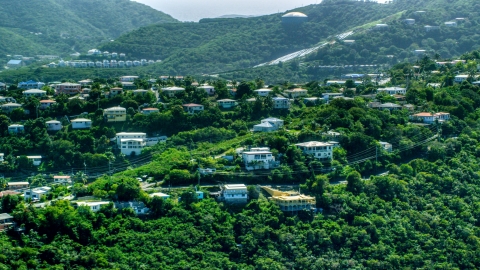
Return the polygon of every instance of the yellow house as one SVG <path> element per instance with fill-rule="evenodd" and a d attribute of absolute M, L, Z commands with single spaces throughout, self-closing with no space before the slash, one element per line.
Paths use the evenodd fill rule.
<path fill-rule="evenodd" d="M 273 197 L 268 198 L 280 207 L 280 210 L 287 212 L 288 211 L 293 212 L 303 210 L 311 210 L 316 208 L 316 202 L 315 197 L 304 195 L 297 192 L 291 191 L 286 192 L 277 190 L 266 186 L 261 187 Z"/>
<path fill-rule="evenodd" d="M 105 109 L 103 115 L 107 122 L 121 122 L 126 121 L 126 109 L 122 107 L 110 107 L 112 108 Z"/>

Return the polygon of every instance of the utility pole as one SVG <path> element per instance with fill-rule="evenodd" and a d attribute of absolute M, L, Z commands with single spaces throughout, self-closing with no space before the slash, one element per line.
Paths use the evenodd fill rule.
<path fill-rule="evenodd" d="M 377 169 L 378 155 L 378 145 L 376 145 L 376 151 L 375 156 L 376 154 L 375 167 L 375 173 L 377 173 Z"/>

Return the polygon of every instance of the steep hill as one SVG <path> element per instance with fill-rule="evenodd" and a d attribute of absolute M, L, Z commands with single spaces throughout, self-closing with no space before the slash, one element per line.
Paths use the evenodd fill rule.
<path fill-rule="evenodd" d="M 294 10 L 306 13 L 309 17 L 309 21 L 298 27 L 286 27 L 281 24 L 281 14 L 276 14 L 251 18 L 211 19 L 204 19 L 197 23 L 162 24 L 145 27 L 122 36 L 114 42 L 109 42 L 100 48 L 104 50 L 123 52 L 135 57 L 151 59 L 164 59 L 157 71 L 172 74 L 207 73 L 246 68 L 274 59 L 286 54 L 313 46 L 329 36 L 340 34 L 350 28 L 383 18 L 400 11 L 404 6 L 397 4 L 383 5 L 369 2 L 347 1 L 324 1 L 320 4 L 305 7 Z"/>
<path fill-rule="evenodd" d="M 297 58 L 290 61 L 269 66 L 232 71 L 221 75 L 226 78 L 240 80 L 260 77 L 271 82 L 288 81 L 305 81 L 328 77 L 336 77 L 346 73 L 372 72 L 386 70 L 394 64 L 405 61 L 414 63 L 426 55 L 432 58 L 439 59 L 456 58 L 469 51 L 478 49 L 480 42 L 478 13 L 479 3 L 473 0 L 458 0 L 453 7 L 452 2 L 447 0 L 436 0 L 432 1 L 398 1 L 397 3 L 403 11 L 393 16 L 361 26 L 350 29 L 354 32 L 346 39 L 354 40 L 354 44 L 337 39 L 332 38 L 328 44 L 303 57 Z M 388 28 L 380 30 L 375 30 L 375 24 L 382 23 L 388 24 Z M 445 22 L 455 22 L 458 26 L 447 26 Z M 414 24 L 407 24 L 406 19 L 415 19 Z M 426 25 L 434 26 L 433 30 L 425 28 Z"/>
<path fill-rule="evenodd" d="M 0 42 L 0 54 L 22 54 L 29 55 L 47 53 L 55 53 L 55 54 L 72 52 L 98 45 L 99 42 L 115 38 L 124 33 L 149 24 L 176 22 L 172 17 L 145 5 L 130 0 L 51 0 L 37 1 L 15 0 L 4 0 L 0 6 L 0 30 L 2 38 Z"/>

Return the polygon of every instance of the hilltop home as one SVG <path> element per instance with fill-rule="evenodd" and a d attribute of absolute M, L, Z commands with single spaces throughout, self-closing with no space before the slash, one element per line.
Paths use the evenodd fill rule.
<path fill-rule="evenodd" d="M 218 106 L 224 109 L 226 109 L 234 107 L 238 104 L 237 103 L 235 100 L 229 99 L 220 99 L 222 100 L 217 100 L 217 102 Z"/>
<path fill-rule="evenodd" d="M 42 82 L 36 82 L 32 80 L 30 80 L 26 82 L 21 82 L 16 86 L 20 89 L 28 90 L 29 89 L 39 89 L 46 85 Z"/>
<path fill-rule="evenodd" d="M 289 109 L 290 107 L 290 100 L 286 98 L 282 97 L 275 97 L 272 99 L 274 104 L 274 109 Z"/>
<path fill-rule="evenodd" d="M 139 76 L 123 76 L 121 77 L 120 78 L 120 82 L 134 82 L 136 78 L 137 79 L 139 78 Z"/>
<path fill-rule="evenodd" d="M 123 89 L 128 90 L 133 90 L 137 89 L 137 86 L 132 82 L 121 82 L 122 86 Z"/>
<path fill-rule="evenodd" d="M 46 91 L 38 89 L 29 89 L 31 90 L 27 90 L 23 91 L 23 95 L 26 97 L 35 97 L 40 98 L 46 96 Z"/>
<path fill-rule="evenodd" d="M 254 90 L 254 91 L 258 96 L 265 97 L 269 96 L 272 92 L 273 94 L 273 90 L 264 88 L 262 89 Z"/>
<path fill-rule="evenodd" d="M 121 209 L 131 208 L 136 213 L 134 214 L 140 215 L 147 214 L 150 210 L 151 209 L 147 208 L 143 202 L 116 202 L 114 205 L 116 209 L 123 210 Z"/>
<path fill-rule="evenodd" d="M 8 97 L 0 96 L 0 103 L 6 103 L 11 102 L 15 103 L 17 101 L 12 97 Z"/>
<path fill-rule="evenodd" d="M 71 176 L 54 176 L 54 180 L 53 183 L 56 184 L 61 184 L 63 185 L 72 184 Z"/>
<path fill-rule="evenodd" d="M 200 112 L 204 110 L 204 106 L 202 105 L 190 103 L 191 104 L 185 104 L 183 105 L 184 111 L 190 114 L 192 114 Z"/>
<path fill-rule="evenodd" d="M 246 151 L 242 153 L 242 155 L 246 170 L 251 171 L 249 170 L 264 169 L 270 169 L 278 167 L 279 163 L 275 161 L 275 158 L 270 150 L 263 150 L 251 149 L 250 151 Z"/>
<path fill-rule="evenodd" d="M 13 216 L 12 216 L 7 213 L 1 213 L 0 216 L 0 232 L 1 232 L 15 225 L 15 224 Z"/>
<path fill-rule="evenodd" d="M 107 95 L 108 98 L 110 98 L 114 97 L 123 93 L 123 88 L 111 88 Z"/>
<path fill-rule="evenodd" d="M 372 108 L 376 108 L 382 110 L 390 110 L 390 111 L 394 110 L 398 110 L 402 108 L 402 106 L 397 104 L 391 103 L 386 103 L 382 104 L 378 102 L 372 102 L 368 105 Z"/>
<path fill-rule="evenodd" d="M 87 207 L 93 212 L 98 212 L 101 208 L 102 205 L 107 205 L 111 203 L 109 202 L 99 201 L 97 202 L 76 202 L 76 204 L 80 207 L 82 206 Z"/>
<path fill-rule="evenodd" d="M 203 85 L 196 88 L 199 90 L 202 90 L 206 92 L 209 95 L 213 95 L 215 94 L 215 90 L 213 86 L 207 85 Z"/>
<path fill-rule="evenodd" d="M 12 134 L 14 134 L 24 132 L 24 125 L 17 124 L 13 124 L 9 126 L 8 127 L 8 132 Z"/>
<path fill-rule="evenodd" d="M 87 129 L 91 128 L 92 124 L 92 122 L 90 119 L 82 118 L 78 118 L 71 121 L 72 125 L 72 129 Z"/>
<path fill-rule="evenodd" d="M 248 192 L 247 187 L 243 184 L 230 184 L 226 185 L 222 185 L 220 194 L 221 194 L 220 198 L 224 201 L 228 203 L 247 203 L 248 199 Z"/>
<path fill-rule="evenodd" d="M 303 210 L 314 210 L 316 207 L 316 202 L 315 197 L 304 195 L 297 192 L 291 191 L 284 192 L 274 189 L 270 187 L 262 186 L 265 191 L 270 194 L 269 200 L 278 205 L 281 211 L 288 212 L 295 212 Z"/>
<path fill-rule="evenodd" d="M 35 166 L 39 166 L 41 164 L 42 156 L 26 156 L 28 160 L 32 161 L 32 164 Z"/>
<path fill-rule="evenodd" d="M 433 114 L 431 113 L 426 112 L 422 112 L 410 116 L 410 119 L 415 121 L 419 121 L 427 124 L 431 124 L 438 120 L 438 122 L 442 122 L 447 121 L 451 118 L 449 113 L 441 112 Z"/>
<path fill-rule="evenodd" d="M 32 189 L 28 189 L 24 191 L 24 199 L 27 200 L 31 199 L 33 201 L 39 200 L 45 197 L 51 190 L 51 189 L 52 188 L 44 186 L 46 187 L 41 187 Z"/>
<path fill-rule="evenodd" d="M 469 78 L 469 75 L 463 74 L 455 76 L 454 81 L 457 83 L 461 83 L 465 81 Z"/>
<path fill-rule="evenodd" d="M 8 190 L 12 191 L 13 190 L 19 190 L 24 189 L 29 187 L 29 183 L 24 181 L 25 182 L 8 182 L 7 184 Z"/>
<path fill-rule="evenodd" d="M 93 83 L 93 81 L 89 79 L 85 79 L 85 80 L 78 81 L 78 82 L 81 86 L 85 86 L 89 85 Z"/>
<path fill-rule="evenodd" d="M 40 109 L 44 110 L 48 108 L 52 105 L 56 103 L 56 101 L 52 100 L 41 100 L 40 103 L 39 109 Z"/>
<path fill-rule="evenodd" d="M 126 109 L 122 107 L 110 107 L 112 108 L 105 109 L 103 115 L 107 122 L 122 122 L 126 121 Z"/>
<path fill-rule="evenodd" d="M 159 111 L 159 109 L 157 108 L 144 108 L 143 110 L 142 108 L 142 113 L 146 115 L 153 113 L 158 113 Z"/>
<path fill-rule="evenodd" d="M 60 121 L 55 120 L 51 120 L 46 122 L 47 131 L 58 131 L 62 129 L 62 125 Z"/>
<path fill-rule="evenodd" d="M 329 143 L 320 142 L 316 141 L 312 141 L 310 142 L 300 143 L 295 145 L 303 152 L 303 153 L 308 155 L 312 155 L 316 158 L 322 161 L 331 161 L 333 157 L 333 145 Z"/>
<path fill-rule="evenodd" d="M 390 95 L 405 95 L 407 90 L 405 89 L 407 88 L 393 87 L 389 87 L 385 88 L 380 88 L 376 91 L 379 93 L 381 93 L 383 92 Z"/>
<path fill-rule="evenodd" d="M 18 108 L 21 108 L 22 106 L 21 104 L 15 103 L 8 103 L 4 104 L 0 106 L 3 112 L 7 113 L 11 113 L 14 110 Z"/>
<path fill-rule="evenodd" d="M 280 119 L 274 118 L 268 118 L 261 120 L 261 124 L 255 125 L 254 124 L 253 131 L 266 132 L 268 132 L 275 131 L 284 126 L 283 125 L 284 121 Z"/>
<path fill-rule="evenodd" d="M 177 87 L 168 87 L 166 88 L 162 88 L 162 90 L 165 94 L 166 96 L 171 97 L 175 97 L 177 94 L 185 92 L 185 88 Z"/>
<path fill-rule="evenodd" d="M 62 84 L 57 84 L 55 87 L 55 92 L 58 96 L 60 94 L 73 95 L 77 94 L 81 92 L 81 84 L 69 83 L 60 83 Z"/>
<path fill-rule="evenodd" d="M 136 155 L 140 155 L 143 148 L 146 147 L 146 133 L 125 132 L 121 132 L 116 134 L 116 142 L 119 149 L 121 150 L 122 154 L 129 156 L 133 153 Z"/>
<path fill-rule="evenodd" d="M 295 89 L 287 90 L 284 91 L 285 94 L 289 96 L 287 97 L 293 98 L 306 97 L 308 95 L 308 91 L 306 89 L 296 88 Z"/>
<path fill-rule="evenodd" d="M 379 141 L 380 146 L 385 150 L 388 152 L 392 152 L 393 151 L 393 147 L 392 144 L 391 144 L 387 142 L 385 142 Z"/>

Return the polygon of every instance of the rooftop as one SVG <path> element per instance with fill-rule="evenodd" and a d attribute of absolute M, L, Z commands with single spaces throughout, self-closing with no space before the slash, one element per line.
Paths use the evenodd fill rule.
<path fill-rule="evenodd" d="M 227 189 L 245 189 L 247 188 L 246 185 L 242 184 L 227 184 L 229 185 L 224 185 L 224 188 Z"/>
<path fill-rule="evenodd" d="M 313 141 L 309 141 L 311 142 L 308 142 L 296 144 L 297 146 L 310 147 L 317 147 L 328 146 L 332 146 L 332 144 L 323 142 Z"/>
<path fill-rule="evenodd" d="M 309 17 L 305 14 L 300 12 L 291 12 L 289 13 L 288 13 L 282 16 L 283 17 L 300 17 L 304 18 Z"/>

